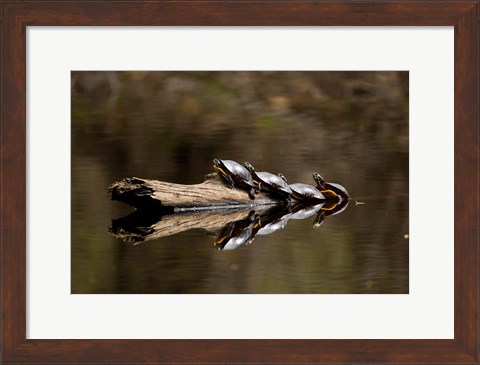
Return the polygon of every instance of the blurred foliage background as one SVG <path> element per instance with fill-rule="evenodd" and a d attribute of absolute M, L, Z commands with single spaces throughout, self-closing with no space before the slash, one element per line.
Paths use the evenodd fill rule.
<path fill-rule="evenodd" d="M 408 72 L 143 72 L 72 72 L 72 293 L 408 293 L 408 175 L 409 171 L 408 138 Z M 320 229 L 314 231 L 311 220 L 289 222 L 284 230 L 255 240 L 251 246 L 229 252 L 215 252 L 211 238 L 201 231 L 193 231 L 136 246 L 128 245 L 110 236 L 107 229 L 111 219 L 127 215 L 133 208 L 111 200 L 105 189 L 113 182 L 133 176 L 187 184 L 198 183 L 212 170 L 212 158 L 249 161 L 259 170 L 283 173 L 292 182 L 313 183 L 311 172 L 318 171 L 329 181 L 342 183 L 354 199 L 366 204 L 355 206 L 353 201 L 345 213 L 327 219 Z"/>

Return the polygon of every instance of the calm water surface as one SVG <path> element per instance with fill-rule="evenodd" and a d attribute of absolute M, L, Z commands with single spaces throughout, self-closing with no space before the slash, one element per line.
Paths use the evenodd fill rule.
<path fill-rule="evenodd" d="M 208 73 L 168 72 L 91 73 L 73 72 L 72 78 L 72 293 L 409 293 L 408 185 L 408 74 L 388 72 L 259 73 L 235 72 Z M 259 170 L 283 173 L 292 182 L 314 183 L 310 173 L 317 170 L 329 181 L 342 183 L 352 195 L 352 201 L 344 212 L 327 218 L 319 228 L 312 227 L 316 216 L 301 220 L 289 220 L 285 228 L 269 235 L 258 235 L 252 243 L 233 250 L 215 250 L 213 237 L 200 228 L 134 245 L 114 237 L 109 231 L 113 220 L 129 215 L 134 208 L 111 200 L 106 188 L 113 182 L 133 176 L 187 184 L 202 182 L 206 173 L 212 172 L 212 161 L 214 157 L 251 162 Z"/>

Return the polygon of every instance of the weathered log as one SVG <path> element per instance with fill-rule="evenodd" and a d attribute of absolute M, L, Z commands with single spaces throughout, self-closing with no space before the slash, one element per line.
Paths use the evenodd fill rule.
<path fill-rule="evenodd" d="M 229 188 L 218 174 L 214 173 L 205 176 L 205 180 L 202 184 L 188 185 L 178 184 L 154 180 L 142 179 L 134 177 L 124 179 L 111 185 L 108 190 L 112 196 L 112 200 L 121 201 L 138 208 L 149 209 L 154 208 L 169 209 L 177 211 L 211 209 L 222 209 L 226 207 L 257 207 L 263 205 L 268 205 L 283 204 L 283 200 L 264 193 L 257 194 L 254 200 L 250 199 L 247 191 L 239 188 Z"/>

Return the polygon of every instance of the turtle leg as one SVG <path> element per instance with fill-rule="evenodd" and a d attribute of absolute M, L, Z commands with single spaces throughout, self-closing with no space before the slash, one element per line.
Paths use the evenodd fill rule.
<path fill-rule="evenodd" d="M 255 191 L 257 194 L 260 193 L 261 189 L 261 183 L 259 182 L 256 186 Z"/>
<path fill-rule="evenodd" d="M 234 188 L 234 182 L 232 178 L 230 177 L 232 176 L 226 175 L 222 175 L 226 181 L 229 188 L 232 189 Z"/>
<path fill-rule="evenodd" d="M 253 188 L 251 188 L 248 192 L 250 199 L 253 200 L 255 199 L 255 189 Z"/>

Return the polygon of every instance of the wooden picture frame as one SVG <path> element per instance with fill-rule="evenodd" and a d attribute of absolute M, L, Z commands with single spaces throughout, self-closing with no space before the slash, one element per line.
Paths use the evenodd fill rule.
<path fill-rule="evenodd" d="M 2 16 L 1 161 L 1 253 L 2 359 L 4 363 L 296 363 L 447 363 L 478 364 L 479 224 L 479 163 L 478 86 L 479 76 L 478 1 L 420 1 L 416 0 L 402 1 L 330 2 L 290 1 L 201 1 L 152 1 L 144 2 L 122 1 L 41 1 L 29 2 L 3 1 L 1 5 Z M 454 279 L 455 329 L 454 340 L 171 340 L 26 340 L 26 26 L 158 26 L 162 25 L 176 26 L 388 26 L 453 26 L 455 30 L 455 211 L 455 258 Z"/>

